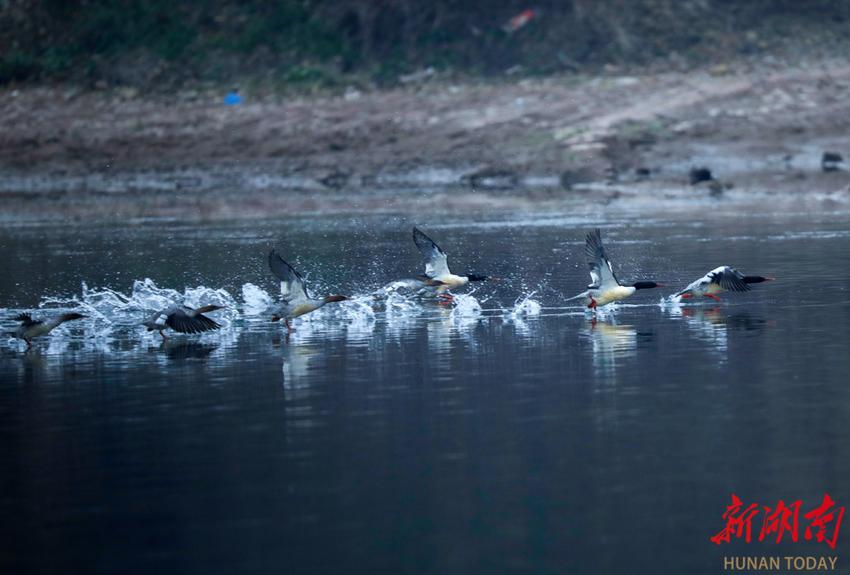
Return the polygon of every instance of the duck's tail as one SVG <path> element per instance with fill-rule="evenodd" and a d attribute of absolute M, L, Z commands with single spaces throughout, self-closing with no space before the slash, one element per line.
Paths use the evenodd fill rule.
<path fill-rule="evenodd" d="M 565 300 L 566 301 L 572 301 L 587 297 L 588 296 L 588 292 L 586 291 Z"/>

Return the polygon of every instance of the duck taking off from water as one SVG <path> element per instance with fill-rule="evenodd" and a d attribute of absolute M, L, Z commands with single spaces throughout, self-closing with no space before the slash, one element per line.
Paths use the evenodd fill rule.
<path fill-rule="evenodd" d="M 405 295 L 410 295 L 421 296 L 435 293 L 436 289 L 440 286 L 444 285 L 442 282 L 428 278 L 425 276 L 420 276 L 422 277 L 399 280 L 390 283 L 383 287 L 383 289 L 375 294 L 375 298 L 385 297 L 387 293 L 392 291 Z"/>
<path fill-rule="evenodd" d="M 276 251 L 272 250 L 269 254 L 268 260 L 271 271 L 282 283 L 282 303 L 273 309 L 272 321 L 277 322 L 284 319 L 288 332 L 296 331 L 290 325 L 291 320 L 316 310 L 328 303 L 344 301 L 351 298 L 341 295 L 332 295 L 321 298 L 314 298 L 310 297 L 303 279 L 300 274 L 281 257 Z"/>
<path fill-rule="evenodd" d="M 433 287 L 441 294 L 451 300 L 450 294 L 442 294 L 449 289 L 461 287 L 471 282 L 492 279 L 485 275 L 469 274 L 462 276 L 451 273 L 447 263 L 447 254 L 429 237 L 414 225 L 413 232 L 413 239 L 425 262 L 425 274 L 418 278 L 424 285 Z"/>
<path fill-rule="evenodd" d="M 150 331 L 158 331 L 163 340 L 167 339 L 164 333 L 165 329 L 170 328 L 176 332 L 181 333 L 193 334 L 216 330 L 222 326 L 203 314 L 223 309 L 223 306 L 209 305 L 194 309 L 184 305 L 174 305 L 164 310 L 157 312 L 142 324 Z"/>
<path fill-rule="evenodd" d="M 624 299 L 634 294 L 636 290 L 663 287 L 663 285 L 652 281 L 640 281 L 630 285 L 621 285 L 613 271 L 612 265 L 606 254 L 601 237 L 601 232 L 598 228 L 586 236 L 585 253 L 590 272 L 592 283 L 588 286 L 588 290 L 568 300 L 583 299 L 588 308 L 593 309 Z"/>
<path fill-rule="evenodd" d="M 721 301 L 717 294 L 725 291 L 744 292 L 750 290 L 749 284 L 760 283 L 773 280 L 775 278 L 759 276 L 748 276 L 729 266 L 720 266 L 710 271 L 704 276 L 693 282 L 672 297 L 676 298 L 685 299 L 697 296 L 704 296 L 717 301 Z"/>
<path fill-rule="evenodd" d="M 64 322 L 85 318 L 86 316 L 76 313 L 66 313 L 49 320 L 36 320 L 28 313 L 21 313 L 13 319 L 22 323 L 11 335 L 26 342 L 28 350 L 32 345 L 32 339 L 49 333 Z"/>

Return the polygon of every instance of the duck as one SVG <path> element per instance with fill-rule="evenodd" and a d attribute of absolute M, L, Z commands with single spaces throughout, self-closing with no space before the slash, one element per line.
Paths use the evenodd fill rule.
<path fill-rule="evenodd" d="M 729 266 L 720 266 L 710 271 L 704 276 L 694 281 L 685 288 L 672 296 L 672 298 L 686 299 L 698 296 L 703 296 L 717 301 L 721 301 L 717 294 L 725 291 L 740 292 L 750 291 L 750 285 L 775 280 L 771 277 L 745 275 L 736 269 Z"/>
<path fill-rule="evenodd" d="M 277 323 L 283 318 L 288 332 L 296 331 L 290 324 L 291 320 L 316 310 L 327 304 L 349 300 L 350 297 L 342 295 L 331 295 L 320 298 L 311 298 L 308 292 L 305 281 L 298 272 L 279 255 L 273 248 L 269 253 L 268 260 L 269 266 L 272 272 L 282 283 L 282 295 L 283 301 L 273 310 L 272 321 Z"/>
<path fill-rule="evenodd" d="M 435 289 L 442 298 L 449 300 L 453 299 L 450 294 L 444 293 L 449 289 L 462 287 L 471 282 L 479 282 L 494 278 L 484 275 L 469 273 L 465 275 L 457 275 L 452 273 L 448 266 L 446 253 L 427 235 L 414 225 L 413 230 L 413 239 L 423 258 L 425 265 L 425 274 L 416 279 L 423 283 L 423 287 L 430 287 Z"/>
<path fill-rule="evenodd" d="M 141 324 L 146 327 L 148 332 L 153 331 L 158 331 L 163 340 L 167 339 L 164 330 L 169 328 L 178 333 L 193 334 L 216 330 L 222 326 L 204 314 L 223 309 L 223 306 L 215 305 L 208 305 L 195 309 L 185 305 L 174 305 L 157 312 Z"/>
<path fill-rule="evenodd" d="M 624 285 L 620 283 L 613 271 L 612 265 L 606 254 L 601 235 L 601 229 L 597 228 L 586 235 L 585 253 L 592 281 L 587 290 L 568 300 L 584 299 L 585 305 L 591 310 L 626 298 L 634 294 L 638 290 L 664 287 L 663 285 L 654 281 L 638 281 L 631 285 Z"/>
<path fill-rule="evenodd" d="M 423 276 L 419 278 L 411 278 L 399 280 L 390 283 L 374 294 L 376 299 L 382 299 L 390 292 L 396 292 L 403 295 L 423 296 L 434 292 L 437 287 L 445 285 L 443 282 L 429 278 Z"/>
<path fill-rule="evenodd" d="M 21 324 L 11 335 L 26 342 L 27 349 L 32 348 L 32 339 L 47 334 L 60 325 L 66 322 L 85 318 L 87 316 L 74 312 L 70 313 L 65 313 L 48 320 L 36 320 L 28 313 L 21 313 L 13 319 Z"/>

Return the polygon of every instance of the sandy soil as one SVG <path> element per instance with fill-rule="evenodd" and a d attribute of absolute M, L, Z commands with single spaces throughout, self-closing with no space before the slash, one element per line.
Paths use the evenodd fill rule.
<path fill-rule="evenodd" d="M 845 61 L 820 61 L 788 68 L 780 63 L 642 76 L 564 77 L 484 84 L 448 84 L 439 80 L 394 91 L 286 99 L 247 96 L 245 105 L 225 108 L 217 95 L 191 92 L 150 99 L 128 90 L 81 93 L 69 88 L 30 88 L 0 93 L 0 215 L 5 219 L 67 217 L 94 218 L 159 217 L 224 218 L 324 211 L 435 209 L 545 209 L 562 202 L 601 204 L 633 200 L 651 210 L 659 199 L 737 201 L 772 193 L 827 210 L 848 202 L 848 171 L 822 171 L 821 158 L 826 150 L 850 159 L 850 98 L 850 68 Z M 690 186 L 689 170 L 709 167 L 717 181 Z"/>

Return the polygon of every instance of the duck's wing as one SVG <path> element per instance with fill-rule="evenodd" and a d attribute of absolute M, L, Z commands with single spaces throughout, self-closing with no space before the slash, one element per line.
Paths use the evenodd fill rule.
<path fill-rule="evenodd" d="M 188 333 L 192 334 L 219 329 L 221 325 L 204 315 L 190 308 L 180 307 L 168 314 L 165 321 L 165 325 L 177 332 L 182 333 Z"/>
<path fill-rule="evenodd" d="M 744 274 L 735 269 L 728 266 L 722 266 L 713 270 L 706 275 L 710 282 L 718 285 L 722 288 L 728 291 L 742 292 L 751 290 L 748 284 L 744 281 Z"/>
<path fill-rule="evenodd" d="M 268 260 L 271 271 L 282 283 L 282 296 L 285 301 L 290 303 L 297 302 L 301 302 L 310 299 L 307 290 L 305 282 L 299 273 L 290 265 L 273 249 L 269 254 Z"/>
<path fill-rule="evenodd" d="M 592 232 L 588 233 L 586 238 L 585 253 L 591 276 L 593 282 L 587 287 L 592 288 L 606 288 L 615 287 L 620 285 L 613 271 L 611 263 L 608 259 L 602 242 L 600 229 L 598 228 Z"/>
<path fill-rule="evenodd" d="M 431 278 L 439 277 L 450 273 L 447 263 L 447 256 L 439 246 L 429 237 L 416 227 L 413 227 L 413 239 L 425 262 L 425 275 Z"/>
<path fill-rule="evenodd" d="M 29 313 L 22 313 L 14 318 L 14 321 L 22 322 L 21 323 L 23 327 L 29 327 L 43 323 L 43 321 L 39 320 L 34 320 Z"/>

